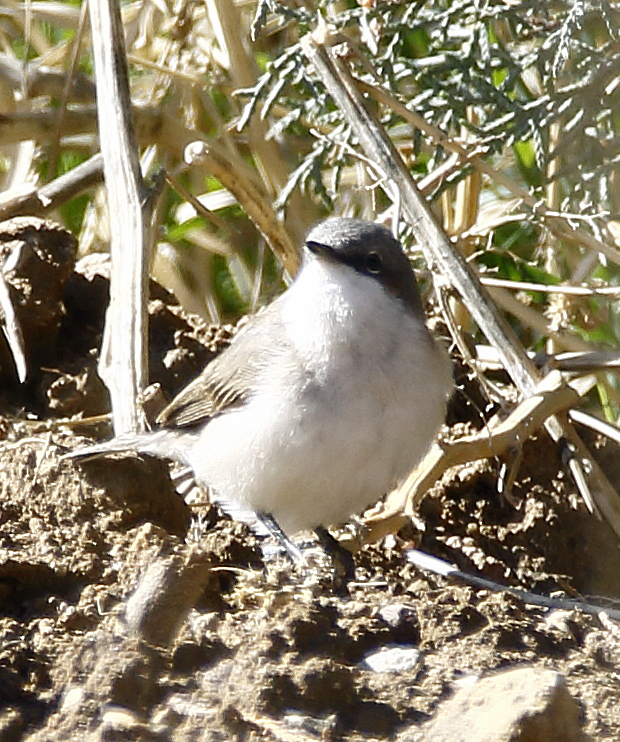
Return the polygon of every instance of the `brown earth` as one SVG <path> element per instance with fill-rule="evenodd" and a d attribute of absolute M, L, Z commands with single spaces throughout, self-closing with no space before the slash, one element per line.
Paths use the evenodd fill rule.
<path fill-rule="evenodd" d="M 72 273 L 73 250 L 33 250 L 40 263 L 57 269 L 45 272 L 45 292 L 35 293 L 42 274 L 35 259 L 7 280 L 23 330 L 31 377 L 24 386 L 17 383 L 7 347 L 1 350 L 0 424 L 0 742 L 63 740 L 306 740 L 419 739 L 458 687 L 471 678 L 518 666 L 557 670 L 580 705 L 584 731 L 594 740 L 620 739 L 620 627 L 605 615 L 533 606 L 508 593 L 478 589 L 419 570 L 405 559 L 411 545 L 455 564 L 464 571 L 546 595 L 589 596 L 590 602 L 606 605 L 620 597 L 620 554 L 615 536 L 584 507 L 545 434 L 526 444 L 511 503 L 496 493 L 497 461 L 450 471 L 421 504 L 422 532 L 410 528 L 356 554 L 356 580 L 340 590 L 315 549 L 316 568 L 294 568 L 283 556 L 263 557 L 259 538 L 192 494 L 188 505 L 174 489 L 167 464 L 148 458 L 129 457 L 78 464 L 58 457 L 85 441 L 82 436 L 109 437 L 108 424 L 87 425 L 78 418 L 105 414 L 108 397 L 95 372 L 107 292 L 106 268 L 92 259 Z M 151 287 L 151 377 L 169 398 L 229 340 L 230 329 L 214 330 L 187 316 L 161 288 Z M 449 416 L 452 434 L 482 424 L 484 404 L 474 385 L 463 377 Z M 372 670 L 370 658 L 379 649 L 397 647 L 412 661 Z M 616 449 L 592 440 L 603 463 L 617 461 Z M 46 225 L 37 223 L 34 235 L 19 240 L 44 240 Z"/>

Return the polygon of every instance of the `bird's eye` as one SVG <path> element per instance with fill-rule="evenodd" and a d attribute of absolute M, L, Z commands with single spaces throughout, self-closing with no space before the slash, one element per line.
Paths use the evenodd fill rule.
<path fill-rule="evenodd" d="M 379 273 L 382 267 L 382 261 L 380 256 L 375 252 L 370 252 L 366 257 L 365 262 L 366 268 L 370 273 L 375 274 Z"/>

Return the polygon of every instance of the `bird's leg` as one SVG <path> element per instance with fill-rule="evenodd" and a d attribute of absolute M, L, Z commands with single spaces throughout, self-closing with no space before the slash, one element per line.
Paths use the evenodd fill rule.
<path fill-rule="evenodd" d="M 345 548 L 340 543 L 324 526 L 319 526 L 314 529 L 319 541 L 328 555 L 331 557 L 336 567 L 342 568 L 345 583 L 351 580 L 355 577 L 355 562 L 352 553 Z"/>
<path fill-rule="evenodd" d="M 314 530 L 321 545 L 334 564 L 335 573 L 340 573 L 338 580 L 342 580 L 342 586 L 346 591 L 346 584 L 355 577 L 355 562 L 352 554 L 344 547 L 321 525 Z M 294 564 L 299 564 L 305 561 L 301 551 L 288 537 L 271 514 L 265 511 L 261 511 L 256 513 L 258 519 L 285 550 Z"/>
<path fill-rule="evenodd" d="M 275 519 L 270 513 L 263 511 L 256 512 L 257 517 L 269 532 L 281 545 L 294 563 L 299 563 L 303 561 L 303 555 L 299 548 L 289 539 Z"/>

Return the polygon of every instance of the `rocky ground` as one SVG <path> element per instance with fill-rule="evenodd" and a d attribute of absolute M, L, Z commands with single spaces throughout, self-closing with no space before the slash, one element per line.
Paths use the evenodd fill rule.
<path fill-rule="evenodd" d="M 620 593 L 620 555 L 616 537 L 584 507 L 545 433 L 527 444 L 510 501 L 496 494 L 497 461 L 451 470 L 421 504 L 419 528 L 408 528 L 356 553 L 356 579 L 345 588 L 336 582 L 315 548 L 313 568 L 293 568 L 282 555 L 265 556 L 259 540 L 245 525 L 233 523 L 192 490 L 186 502 L 174 488 L 166 463 L 132 456 L 82 463 L 59 458 L 88 438 L 109 437 L 106 393 L 95 372 L 107 290 L 105 261 L 90 258 L 74 272 L 75 242 L 44 223 L 0 225 L 2 256 L 12 261 L 4 272 L 23 337 L 29 380 L 19 385 L 8 346 L 0 348 L 0 484 L 0 741 L 95 740 L 403 740 L 617 740 L 620 736 L 620 628 L 612 608 Z M 162 289 L 151 287 L 151 377 L 169 398 L 230 339 L 230 329 L 213 330 L 186 316 Z M 477 588 L 415 567 L 406 556 L 412 547 L 457 565 L 462 571 L 549 596 L 566 596 L 606 607 L 608 612 L 536 606 L 509 592 Z M 452 433 L 481 426 L 472 389 L 455 398 L 449 417 Z M 602 463 L 616 461 L 617 450 L 591 440 Z"/>

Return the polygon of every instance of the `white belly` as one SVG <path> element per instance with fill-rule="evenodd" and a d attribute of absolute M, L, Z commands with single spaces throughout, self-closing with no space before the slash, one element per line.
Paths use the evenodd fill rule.
<path fill-rule="evenodd" d="M 206 426 L 190 458 L 198 479 L 212 487 L 220 498 L 271 513 L 288 534 L 322 525 L 336 525 L 373 503 L 412 470 L 426 452 L 442 422 L 451 381 L 448 359 L 431 341 L 425 328 L 413 321 L 402 321 L 400 306 L 387 296 L 347 297 L 330 295 L 324 298 L 312 296 L 313 313 L 299 317 L 281 300 L 282 316 L 295 343 L 295 354 L 264 375 L 257 393 L 244 407 L 217 417 Z M 339 290 L 347 291 L 346 283 L 339 279 Z M 384 291 L 369 281 L 370 290 Z"/>

